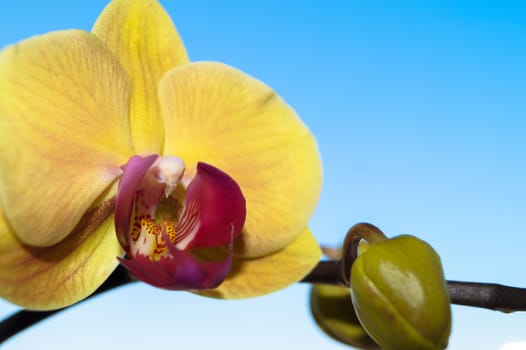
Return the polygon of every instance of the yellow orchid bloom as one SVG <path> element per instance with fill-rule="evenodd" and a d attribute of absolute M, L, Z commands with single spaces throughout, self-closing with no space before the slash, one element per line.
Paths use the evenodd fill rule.
<path fill-rule="evenodd" d="M 0 297 L 29 309 L 53 309 L 70 305 L 90 295 L 109 275 L 120 261 L 138 278 L 162 288 L 191 290 L 204 295 L 222 298 L 246 298 L 273 292 L 303 278 L 320 259 L 320 250 L 306 224 L 315 207 L 321 186 L 321 166 L 316 143 L 312 135 L 290 107 L 266 85 L 234 68 L 215 62 L 189 62 L 185 49 L 171 20 L 160 4 L 153 0 L 114 0 L 104 10 L 96 22 L 91 33 L 79 30 L 58 31 L 31 38 L 4 49 L 0 55 Z"/>

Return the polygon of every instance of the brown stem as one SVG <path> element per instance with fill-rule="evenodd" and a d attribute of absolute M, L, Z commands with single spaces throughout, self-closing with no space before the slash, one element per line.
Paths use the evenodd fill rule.
<path fill-rule="evenodd" d="M 490 283 L 482 283 L 455 281 L 447 281 L 449 295 L 453 304 L 490 309 L 503 312 L 526 311 L 526 288 L 519 288 Z M 382 232 L 374 226 L 369 224 L 357 224 L 350 229 L 344 242 L 341 259 L 337 260 L 322 261 L 300 282 L 315 284 L 327 284 L 348 287 L 352 264 L 357 255 L 360 241 L 364 239 L 371 243 L 386 239 Z M 63 309 L 49 311 L 34 311 L 22 310 L 12 315 L 0 322 L 0 344 L 29 327 L 63 310 Z M 119 266 L 103 285 L 93 294 L 89 298 L 134 281 L 123 267 Z"/>
<path fill-rule="evenodd" d="M 15 335 L 37 323 L 67 308 L 48 311 L 39 311 L 21 310 L 8 317 L 0 322 L 0 344 Z M 101 294 L 105 292 L 134 281 L 123 267 L 119 266 L 101 286 L 90 296 L 88 298 Z"/>
<path fill-rule="evenodd" d="M 358 255 L 360 242 L 364 240 L 369 243 L 376 243 L 381 241 L 387 239 L 381 230 L 372 224 L 364 223 L 360 223 L 351 227 L 351 228 L 347 233 L 342 250 L 342 255 L 340 259 L 340 276 L 345 285 L 349 286 L 350 280 L 350 272 L 353 264 Z"/>

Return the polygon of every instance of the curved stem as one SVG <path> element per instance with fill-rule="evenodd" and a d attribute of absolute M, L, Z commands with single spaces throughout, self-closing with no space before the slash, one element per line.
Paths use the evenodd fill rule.
<path fill-rule="evenodd" d="M 379 228 L 371 224 L 365 223 L 358 223 L 350 228 L 343 243 L 342 254 L 340 261 L 340 271 L 341 281 L 344 285 L 348 286 L 350 282 L 350 274 L 352 266 L 358 255 L 360 241 L 364 240 L 369 243 L 376 243 L 388 239 Z"/>
<path fill-rule="evenodd" d="M 37 323 L 67 308 L 48 311 L 38 311 L 22 310 L 17 312 L 0 322 L 0 344 L 15 335 Z M 87 298 L 85 300 L 113 289 L 130 283 L 134 281 L 123 267 L 119 265 L 119 266 L 101 286 L 91 295 Z"/>
<path fill-rule="evenodd" d="M 453 304 L 490 309 L 503 312 L 526 311 L 526 288 L 520 288 L 488 283 L 482 283 L 455 281 L 447 281 L 449 295 Z M 22 310 L 12 315 L 0 322 L 0 344 L 33 325 L 63 310 L 59 309 L 51 311 L 34 311 Z M 300 282 L 304 283 L 337 285 L 344 286 L 341 280 L 339 260 L 321 261 L 314 270 Z M 90 298 L 108 291 L 135 281 L 131 279 L 124 268 L 119 267 L 110 277 Z"/>
<path fill-rule="evenodd" d="M 503 312 L 526 311 L 526 288 L 519 288 L 490 283 L 484 283 L 453 281 L 447 281 L 448 290 L 452 304 L 490 309 Z M 349 287 L 349 280 L 352 264 L 357 256 L 360 242 L 363 239 L 371 243 L 386 239 L 381 230 L 372 225 L 362 223 L 354 226 L 350 229 L 346 237 L 340 259 L 321 261 L 301 282 L 305 283 L 337 285 L 345 287 Z M 63 309 L 49 311 L 34 311 L 22 310 L 12 315 L 0 322 L 0 344 L 6 340 L 35 324 L 63 310 Z M 113 289 L 130 283 L 134 281 L 123 267 L 119 266 L 102 286 L 88 298 L 98 295 Z M 331 250 L 335 255 L 337 250 Z"/>

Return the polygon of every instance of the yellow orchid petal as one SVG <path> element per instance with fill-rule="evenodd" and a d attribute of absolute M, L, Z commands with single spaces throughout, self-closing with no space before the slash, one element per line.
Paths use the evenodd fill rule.
<path fill-rule="evenodd" d="M 262 256 L 278 250 L 291 243 L 304 228 L 315 206 L 321 187 L 321 165 L 316 143 L 311 133 L 288 105 L 268 87 L 259 81 L 229 66 L 213 62 L 189 63 L 172 70 L 161 80 L 159 95 L 165 119 L 166 132 L 164 153 L 180 156 L 186 163 L 188 171 L 192 171 L 198 161 L 206 162 L 226 172 L 239 184 L 247 201 L 247 217 L 241 241 L 236 243 L 236 254 L 251 257 Z"/>
<path fill-rule="evenodd" d="M 77 30 L 50 33 L 29 39 L 7 48 L 0 55 L 0 157 L 0 197 L 7 219 L 19 238 L 27 244 L 38 246 L 48 246 L 59 242 L 72 230 L 84 213 L 121 172 L 119 166 L 125 163 L 132 152 L 128 115 L 130 83 L 118 61 L 99 39 L 92 34 Z"/>
<path fill-rule="evenodd" d="M 96 290 L 107 278 L 114 269 L 118 263 L 116 256 L 122 254 L 114 232 L 112 211 L 113 207 L 112 203 L 106 202 L 98 208 L 92 210 L 79 223 L 71 235 L 55 246 L 43 248 L 36 248 L 23 245 L 15 236 L 7 224 L 0 209 L 0 297 L 28 309 L 43 310 L 55 309 L 67 306 L 83 299 Z"/>
<path fill-rule="evenodd" d="M 275 292 L 301 280 L 316 266 L 322 254 L 319 246 L 309 229 L 304 229 L 294 242 L 282 250 L 263 257 L 250 259 L 238 258 L 234 259 L 230 273 L 220 286 L 215 289 L 196 292 L 198 294 L 209 297 L 228 299 L 237 299 L 255 297 Z"/>
<path fill-rule="evenodd" d="M 158 101 L 157 88 L 160 79 L 169 69 L 188 62 L 188 58 L 183 44 L 169 16 L 158 2 L 154 0 L 114 0 L 106 7 L 97 20 L 93 28 L 92 32 L 102 39 L 117 56 L 128 74 L 132 78 L 133 86 L 130 113 L 133 140 L 137 150 L 141 152 L 147 152 L 160 153 L 164 136 L 163 122 Z"/>

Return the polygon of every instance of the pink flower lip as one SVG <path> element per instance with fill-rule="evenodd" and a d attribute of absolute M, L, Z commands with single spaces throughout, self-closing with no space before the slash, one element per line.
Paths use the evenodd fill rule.
<path fill-rule="evenodd" d="M 202 162 L 197 164 L 197 173 L 188 185 L 179 219 L 173 222 L 155 222 L 155 216 L 158 205 L 178 186 L 183 186 L 180 180 L 184 171 L 183 163 L 174 157 L 151 155 L 145 157 L 133 156 L 123 168 L 123 174 L 120 180 L 115 212 L 115 222 L 117 237 L 128 257 L 119 260 L 135 277 L 157 287 L 173 290 L 202 289 L 215 288 L 223 281 L 230 269 L 233 256 L 233 240 L 241 234 L 246 216 L 246 202 L 239 186 L 230 176 L 213 166 Z M 228 246 L 228 253 L 224 261 L 201 261 L 192 254 L 193 248 L 211 248 Z"/>

